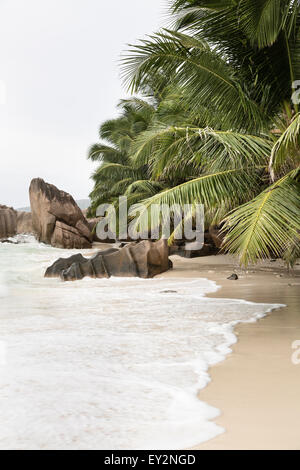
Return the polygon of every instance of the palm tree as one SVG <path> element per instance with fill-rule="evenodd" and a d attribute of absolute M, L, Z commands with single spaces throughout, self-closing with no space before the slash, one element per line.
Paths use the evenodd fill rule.
<path fill-rule="evenodd" d="M 127 194 L 131 202 L 150 196 L 163 188 L 157 183 L 148 181 L 148 169 L 147 165 L 142 165 L 138 167 L 133 167 L 130 158 L 130 150 L 132 143 L 138 134 L 146 130 L 155 111 L 154 106 L 146 101 L 137 98 L 133 98 L 129 100 L 124 100 L 120 102 L 121 116 L 116 119 L 106 121 L 101 125 L 99 133 L 101 141 L 90 148 L 88 158 L 100 164 L 91 176 L 95 184 L 90 196 L 92 202 L 88 216 L 95 216 L 97 208 L 100 204 L 107 203 L 112 203 L 117 204 L 119 196 Z"/>
<path fill-rule="evenodd" d="M 205 204 L 209 223 L 219 223 L 225 219 L 226 236 L 224 246 L 229 252 L 238 254 L 243 264 L 275 254 L 284 257 L 291 265 L 300 254 L 299 235 L 300 231 L 299 150 L 299 123 L 298 104 L 291 101 L 294 82 L 300 78 L 300 9 L 298 1 L 276 0 L 242 0 L 238 2 L 234 0 L 177 0 L 172 3 L 176 29 L 163 31 L 132 47 L 124 62 L 124 76 L 130 89 L 136 93 L 145 82 L 163 74 L 171 77 L 169 85 L 180 91 L 186 114 L 180 123 L 152 122 L 152 126 L 138 135 L 133 144 L 131 160 L 135 168 L 144 163 L 152 170 L 152 179 L 168 178 L 174 172 L 180 172 L 185 181 L 175 187 L 167 189 L 145 200 L 145 211 L 154 203 L 190 203 L 201 202 Z"/>

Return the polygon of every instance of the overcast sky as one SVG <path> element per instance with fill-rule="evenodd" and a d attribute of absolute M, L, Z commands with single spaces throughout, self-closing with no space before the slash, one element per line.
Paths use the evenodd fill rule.
<path fill-rule="evenodd" d="M 28 189 L 31 178 L 40 177 L 71 193 L 77 199 L 87 198 L 93 184 L 89 178 L 95 165 L 85 158 L 89 146 L 98 140 L 98 130 L 101 122 L 117 115 L 115 107 L 119 99 L 126 95 L 120 79 L 119 60 L 127 45 L 153 32 L 167 22 L 166 17 L 167 0 L 0 0 L 0 204 L 12 205 L 16 208 L 29 205 Z"/>

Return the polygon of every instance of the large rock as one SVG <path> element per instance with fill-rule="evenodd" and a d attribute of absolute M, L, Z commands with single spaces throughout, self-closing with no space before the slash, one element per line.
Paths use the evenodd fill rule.
<path fill-rule="evenodd" d="M 0 239 L 2 239 L 14 236 L 17 232 L 17 212 L 12 208 L 2 205 L 0 205 Z"/>
<path fill-rule="evenodd" d="M 85 248 L 90 248 L 92 245 L 92 236 L 89 225 L 82 212 L 71 195 L 61 190 L 39 178 L 31 181 L 29 192 L 32 215 L 32 222 L 33 230 L 39 241 L 60 248 L 80 249 Z"/>
<path fill-rule="evenodd" d="M 17 211 L 17 233 L 20 234 L 33 234 L 32 218 L 32 214 L 29 212 L 21 211 Z"/>
<path fill-rule="evenodd" d="M 127 245 L 121 249 L 117 249 L 113 248 L 108 250 L 100 251 L 90 259 L 84 258 L 81 254 L 73 256 L 67 259 L 60 259 L 47 269 L 44 277 L 59 277 L 65 281 L 71 281 L 81 279 L 87 276 L 94 278 L 108 278 L 112 276 L 121 277 L 130 277 L 151 278 L 166 271 L 172 267 L 172 264 L 168 257 L 169 253 L 168 245 L 166 240 L 162 240 L 155 242 L 146 240 L 139 243 Z"/>
<path fill-rule="evenodd" d="M 117 241 L 115 237 L 115 239 L 111 239 L 107 238 L 103 239 L 99 238 L 97 234 L 97 226 L 99 222 L 104 218 L 100 217 L 96 217 L 94 218 L 87 218 L 87 222 L 88 222 L 91 233 L 92 233 L 93 239 L 94 242 L 109 243 L 111 244 L 116 242 Z M 84 215 L 88 211 L 83 211 Z"/>

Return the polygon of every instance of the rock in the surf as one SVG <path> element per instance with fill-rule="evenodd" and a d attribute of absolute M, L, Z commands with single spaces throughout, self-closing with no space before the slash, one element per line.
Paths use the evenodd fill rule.
<path fill-rule="evenodd" d="M 85 258 L 81 255 L 77 255 L 67 259 L 59 259 L 51 266 L 46 270 L 45 277 L 59 277 L 65 281 L 72 281 L 81 279 L 87 276 L 94 278 L 127 277 L 151 278 L 166 271 L 172 267 L 172 264 L 168 257 L 169 253 L 168 245 L 166 240 L 160 240 L 156 242 L 146 240 L 139 243 L 130 244 L 120 249 L 114 248 L 108 250 L 100 251 L 95 255 L 89 259 Z"/>

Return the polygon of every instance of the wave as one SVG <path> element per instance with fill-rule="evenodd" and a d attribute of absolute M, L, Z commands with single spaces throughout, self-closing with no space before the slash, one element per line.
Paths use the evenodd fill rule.
<path fill-rule="evenodd" d="M 212 438 L 225 431 L 212 421 L 220 411 L 199 400 L 196 394 L 210 382 L 209 368 L 224 359 L 237 339 L 233 329 L 237 323 L 255 321 L 281 305 L 257 304 L 240 300 L 206 298 L 205 294 L 219 289 L 215 283 L 206 279 L 86 279 L 72 283 L 63 283 L 56 279 L 43 279 L 44 268 L 64 252 L 67 257 L 71 252 L 44 246 L 32 240 L 24 245 L 0 245 L 0 294 L 1 298 L 0 325 L 0 341 L 5 344 L 7 363 L 0 367 L 1 380 L 0 395 L 0 449 L 174 449 L 190 447 Z"/>

